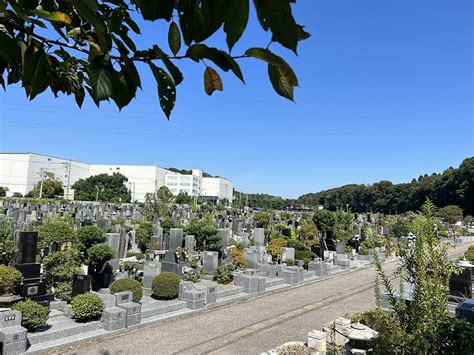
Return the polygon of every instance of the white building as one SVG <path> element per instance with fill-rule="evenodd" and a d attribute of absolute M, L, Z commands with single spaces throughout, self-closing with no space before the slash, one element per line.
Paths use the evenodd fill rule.
<path fill-rule="evenodd" d="M 73 192 L 71 187 L 77 180 L 104 173 L 109 174 L 119 172 L 128 178 L 128 186 L 131 192 L 133 200 L 143 201 L 146 193 L 151 193 L 163 186 L 167 186 L 173 194 L 177 195 L 181 192 L 186 193 L 191 196 L 205 196 L 215 201 L 225 199 L 232 201 L 233 195 L 233 186 L 231 181 L 221 178 L 203 177 L 203 171 L 194 168 L 191 175 L 181 174 L 156 166 L 112 165 L 104 165 L 90 164 L 32 153 L 0 153 L 0 186 L 8 188 L 7 197 L 16 194 L 26 195 L 41 180 L 42 172 L 51 172 L 63 183 L 65 194 L 69 185 L 69 197 L 73 198 Z"/>

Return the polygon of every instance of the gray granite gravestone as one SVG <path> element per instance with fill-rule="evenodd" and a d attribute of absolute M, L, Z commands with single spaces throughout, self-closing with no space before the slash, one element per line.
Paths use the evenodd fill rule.
<path fill-rule="evenodd" d="M 259 246 L 264 246 L 265 239 L 264 230 L 263 228 L 255 228 L 254 231 L 254 245 L 258 247 Z"/>
<path fill-rule="evenodd" d="M 218 265 L 218 252 L 212 251 L 205 251 L 203 254 L 203 266 L 204 272 L 209 273 L 214 273 Z"/>
<path fill-rule="evenodd" d="M 149 289 L 151 289 L 152 282 L 155 277 L 160 274 L 161 270 L 161 266 L 162 266 L 160 262 L 151 261 L 147 261 L 144 263 L 143 278 L 143 287 Z"/>

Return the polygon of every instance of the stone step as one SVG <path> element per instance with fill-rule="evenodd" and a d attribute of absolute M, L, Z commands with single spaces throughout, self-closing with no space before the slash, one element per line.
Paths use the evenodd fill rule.
<path fill-rule="evenodd" d="M 266 281 L 266 289 L 269 289 L 267 288 L 283 284 L 285 283 L 285 280 L 282 278 L 267 278 Z"/>
<path fill-rule="evenodd" d="M 142 319 L 151 317 L 159 315 L 165 313 L 176 311 L 185 308 L 185 301 L 157 301 L 155 302 L 150 302 L 143 305 L 141 311 L 141 315 Z"/>
<path fill-rule="evenodd" d="M 164 313 L 144 318 L 142 317 L 141 324 L 144 324 L 154 322 L 159 320 L 168 318 L 185 314 L 192 312 L 192 310 L 186 308 L 182 308 L 177 310 Z M 135 326 L 130 327 L 134 329 Z"/>
<path fill-rule="evenodd" d="M 73 335 L 65 337 L 59 337 L 48 341 L 35 344 L 31 344 L 31 346 L 27 349 L 26 353 L 36 353 L 40 352 L 43 353 L 47 352 L 55 347 L 62 346 L 68 344 L 68 345 L 85 340 L 104 335 L 104 334 L 111 333 L 103 329 L 94 330 Z"/>
<path fill-rule="evenodd" d="M 64 338 L 74 335 L 88 332 L 97 330 L 102 328 L 102 323 L 99 321 L 95 321 L 84 323 L 79 323 L 67 317 L 63 316 L 59 316 L 48 320 L 47 324 L 51 327 L 46 330 L 28 334 L 27 337 L 30 344 L 37 344 L 52 341 L 57 339 Z"/>
<path fill-rule="evenodd" d="M 239 293 L 235 293 L 224 297 L 218 298 L 215 304 L 217 304 L 220 306 L 230 304 L 244 297 L 246 297 L 249 295 L 246 293 L 241 292 Z"/>
<path fill-rule="evenodd" d="M 222 298 L 240 293 L 242 292 L 242 287 L 240 287 L 236 286 L 238 287 L 227 288 L 223 288 L 219 287 L 217 291 L 217 299 Z"/>
<path fill-rule="evenodd" d="M 61 316 L 64 316 L 64 312 L 62 312 L 58 310 L 54 309 L 51 309 L 49 315 L 49 319 Z"/>

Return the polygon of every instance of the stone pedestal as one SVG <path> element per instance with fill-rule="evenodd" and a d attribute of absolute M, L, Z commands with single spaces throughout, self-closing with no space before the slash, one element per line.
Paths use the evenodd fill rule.
<path fill-rule="evenodd" d="M 26 352 L 27 346 L 27 329 L 21 326 L 21 322 L 22 316 L 20 311 L 2 311 L 0 314 L 0 344 L 2 348 L 2 354 L 7 355 L 14 355 Z"/>
<path fill-rule="evenodd" d="M 129 327 L 133 325 L 141 324 L 141 304 L 139 303 L 132 302 L 132 292 L 128 291 L 124 292 L 120 292 L 115 294 L 116 300 L 116 306 L 125 310 L 126 314 L 126 326 Z"/>

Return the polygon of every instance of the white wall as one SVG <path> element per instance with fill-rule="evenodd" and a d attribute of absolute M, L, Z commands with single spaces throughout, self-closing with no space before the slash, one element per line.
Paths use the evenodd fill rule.
<path fill-rule="evenodd" d="M 203 196 L 216 196 L 220 199 L 226 199 L 230 202 L 234 201 L 233 200 L 233 186 L 232 182 L 226 179 L 222 178 L 217 178 L 203 177 L 202 180 L 202 192 L 201 192 Z"/>
<path fill-rule="evenodd" d="M 67 185 L 68 177 L 68 164 L 71 163 L 71 170 L 70 187 L 79 179 L 88 177 L 90 173 L 89 165 L 84 163 L 69 160 L 30 153 L 22 153 L 14 154 L 0 154 L 0 186 L 8 187 L 7 196 L 11 196 L 16 192 L 25 195 L 32 190 L 37 183 L 41 180 L 41 171 L 50 172 L 54 174 L 62 183 L 65 190 Z"/>

